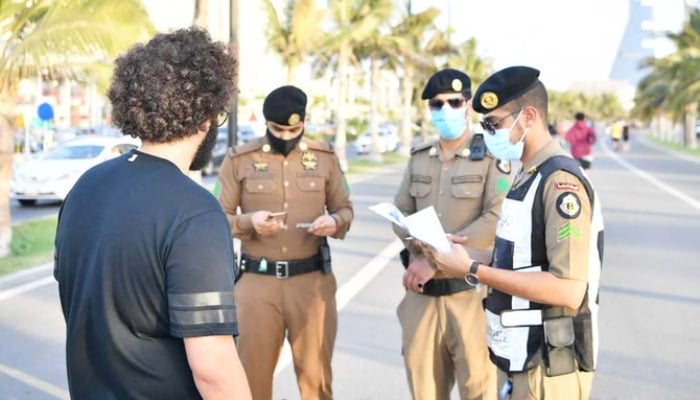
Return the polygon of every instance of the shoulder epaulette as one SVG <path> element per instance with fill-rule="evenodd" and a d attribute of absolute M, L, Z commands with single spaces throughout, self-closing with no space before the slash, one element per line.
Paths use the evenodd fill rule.
<path fill-rule="evenodd" d="M 439 140 L 433 140 L 423 143 L 419 144 L 415 146 L 411 149 L 411 154 L 414 154 L 433 147 L 433 146 L 437 145 L 438 141 Z"/>
<path fill-rule="evenodd" d="M 227 153 L 228 157 L 233 157 L 252 152 L 261 149 L 264 143 L 264 138 L 259 138 L 246 143 L 230 148 Z"/>
<path fill-rule="evenodd" d="M 325 142 L 317 141 L 309 139 L 302 139 L 304 144 L 305 143 L 306 143 L 309 149 L 333 153 L 334 151 L 332 144 Z"/>

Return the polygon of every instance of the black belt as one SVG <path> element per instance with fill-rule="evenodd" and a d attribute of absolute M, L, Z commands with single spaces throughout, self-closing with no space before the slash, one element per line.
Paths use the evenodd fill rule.
<path fill-rule="evenodd" d="M 449 295 L 455 293 L 471 289 L 474 288 L 463 279 L 459 278 L 451 278 L 449 279 L 434 279 L 430 280 L 424 284 L 422 294 L 433 296 L 438 296 Z"/>
<path fill-rule="evenodd" d="M 241 271 L 269 275 L 273 275 L 280 279 L 284 279 L 291 276 L 317 271 L 322 269 L 322 264 L 320 259 L 317 255 L 301 260 L 277 261 L 269 261 L 264 258 L 260 259 L 253 259 L 242 253 L 241 258 Z"/>

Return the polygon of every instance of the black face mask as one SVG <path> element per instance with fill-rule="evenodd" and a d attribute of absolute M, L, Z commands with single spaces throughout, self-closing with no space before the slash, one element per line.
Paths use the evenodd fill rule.
<path fill-rule="evenodd" d="M 218 132 L 218 127 L 216 123 L 211 123 L 207 134 L 197 150 L 189 168 L 189 170 L 194 171 L 200 170 L 205 167 L 212 157 L 212 151 L 216 143 Z"/>
<path fill-rule="evenodd" d="M 286 157 L 296 146 L 301 139 L 304 132 L 302 131 L 299 135 L 292 139 L 285 140 L 275 137 L 267 128 L 266 135 L 269 141 L 271 148 L 277 152 L 284 155 Z"/>

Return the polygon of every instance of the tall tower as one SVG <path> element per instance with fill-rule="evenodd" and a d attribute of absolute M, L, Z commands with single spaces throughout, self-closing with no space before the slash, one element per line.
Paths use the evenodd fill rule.
<path fill-rule="evenodd" d="M 640 68 L 640 62 L 645 59 L 654 55 L 653 49 L 651 44 L 655 34 L 644 26 L 652 26 L 653 13 L 651 6 L 642 5 L 642 0 L 630 0 L 629 15 L 627 26 L 619 46 L 617 54 L 610 73 L 610 80 L 625 81 L 635 86 L 642 79 L 645 74 L 644 70 Z"/>

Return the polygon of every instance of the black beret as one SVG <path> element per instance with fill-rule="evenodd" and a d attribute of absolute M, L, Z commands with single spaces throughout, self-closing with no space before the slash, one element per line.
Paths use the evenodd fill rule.
<path fill-rule="evenodd" d="M 501 70 L 493 74 L 484 81 L 477 89 L 472 107 L 476 112 L 484 114 L 504 105 L 520 96 L 531 88 L 538 82 L 539 70 L 525 66 L 513 66 Z"/>
<path fill-rule="evenodd" d="M 432 75 L 428 81 L 422 93 L 421 99 L 426 100 L 434 97 L 438 94 L 447 93 L 461 93 L 467 99 L 471 99 L 471 81 L 468 75 L 460 71 L 453 69 L 444 69 Z"/>
<path fill-rule="evenodd" d="M 281 125 L 295 125 L 300 122 L 304 121 L 307 98 L 306 94 L 300 89 L 291 85 L 287 85 L 278 88 L 269 93 L 265 99 L 263 105 L 263 113 L 264 117 L 267 121 L 271 121 Z"/>

